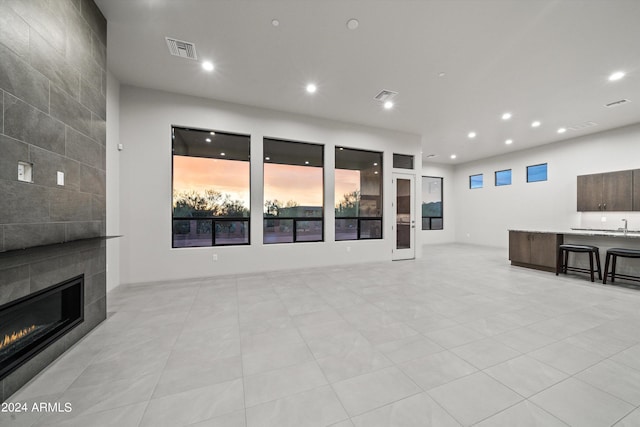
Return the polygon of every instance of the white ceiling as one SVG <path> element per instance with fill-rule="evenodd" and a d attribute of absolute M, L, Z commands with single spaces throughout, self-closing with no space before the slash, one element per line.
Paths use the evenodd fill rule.
<path fill-rule="evenodd" d="M 433 160 L 444 163 L 460 163 L 640 122 L 640 0 L 186 0 L 95 0 L 108 20 L 108 67 L 122 83 L 419 134 L 423 136 L 423 155 L 438 154 Z M 169 56 L 165 36 L 195 43 L 199 59 L 212 59 L 217 70 L 206 74 L 195 61 Z M 373 98 L 382 88 L 399 92 L 394 109 L 386 111 Z M 598 125 L 558 135 L 557 128 L 578 125 L 592 121 Z M 618 69 L 627 72 L 625 79 L 609 83 L 607 76 Z M 633 102 L 608 110 L 604 104 L 624 98 Z M 304 91 L 307 82 L 316 82 L 318 92 L 311 96 Z M 354 17 L 361 23 L 356 31 L 347 29 L 345 22 Z M 500 117 L 505 110 L 514 114 L 506 123 Z M 533 130 L 529 124 L 536 118 L 543 125 Z M 478 132 L 474 141 L 466 138 L 469 131 Z M 281 25 L 273 27 L 272 19 L 278 19 Z M 513 139 L 513 145 L 504 145 L 506 139 Z"/>

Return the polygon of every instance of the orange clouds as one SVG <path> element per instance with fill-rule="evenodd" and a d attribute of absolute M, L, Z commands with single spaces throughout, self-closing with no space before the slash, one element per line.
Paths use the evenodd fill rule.
<path fill-rule="evenodd" d="M 173 156 L 173 187 L 175 191 L 182 191 L 193 190 L 201 192 L 207 189 L 213 189 L 224 194 L 230 194 L 233 199 L 238 199 L 244 202 L 245 206 L 249 206 L 249 176 L 250 166 L 249 162 L 181 156 Z"/>
<path fill-rule="evenodd" d="M 301 206 L 323 206 L 323 169 L 318 167 L 285 165 L 266 163 L 264 166 L 264 180 L 265 184 L 264 193 L 264 200 L 272 200 L 276 199 L 283 202 L 291 200 L 296 202 Z"/>
<path fill-rule="evenodd" d="M 173 185 L 175 191 L 184 191 L 193 190 L 201 192 L 207 189 L 213 189 L 224 194 L 230 194 L 232 198 L 242 200 L 248 207 L 250 198 L 250 162 L 213 159 L 183 156 L 173 156 Z M 264 167 L 264 200 L 295 201 L 301 206 L 323 206 L 323 169 L 316 167 L 285 165 L 266 163 Z M 342 201 L 343 195 L 360 189 L 360 171 L 344 170 L 335 170 L 335 205 Z"/>

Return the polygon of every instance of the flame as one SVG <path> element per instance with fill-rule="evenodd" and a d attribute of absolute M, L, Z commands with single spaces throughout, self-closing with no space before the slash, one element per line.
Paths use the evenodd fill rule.
<path fill-rule="evenodd" d="M 16 341 L 24 337 L 36 329 L 36 325 L 31 325 L 31 326 L 23 329 L 19 331 L 11 333 L 11 335 L 5 335 L 4 339 L 0 341 L 0 350 L 10 345 Z"/>

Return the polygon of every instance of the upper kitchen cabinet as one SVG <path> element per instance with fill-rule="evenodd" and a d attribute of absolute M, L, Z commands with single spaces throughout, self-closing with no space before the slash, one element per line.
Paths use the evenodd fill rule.
<path fill-rule="evenodd" d="M 637 170 L 633 170 L 633 211 L 640 211 L 640 169 L 635 169 Z"/>
<path fill-rule="evenodd" d="M 622 171 L 577 176 L 577 211 L 629 211 L 633 210 L 632 192 L 633 188 L 634 174 L 632 170 Z"/>

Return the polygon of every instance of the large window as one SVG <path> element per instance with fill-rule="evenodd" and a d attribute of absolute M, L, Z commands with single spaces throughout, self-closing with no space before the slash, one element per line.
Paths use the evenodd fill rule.
<path fill-rule="evenodd" d="M 322 145 L 277 140 L 264 138 L 264 244 L 279 243 L 308 242 L 324 241 L 323 227 L 323 154 L 324 150 Z"/>
<path fill-rule="evenodd" d="M 439 177 L 422 176 L 422 230 L 443 230 L 443 205 L 442 200 L 443 182 L 443 178 Z"/>
<path fill-rule="evenodd" d="M 249 244 L 250 182 L 250 166 L 249 162 L 250 142 L 249 136 L 174 127 L 172 131 L 173 163 L 173 207 L 172 244 L 173 248 Z"/>
<path fill-rule="evenodd" d="M 382 153 L 337 147 L 335 153 L 335 240 L 382 239 Z"/>

